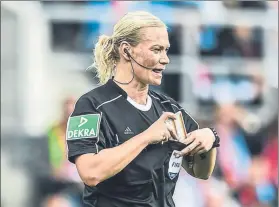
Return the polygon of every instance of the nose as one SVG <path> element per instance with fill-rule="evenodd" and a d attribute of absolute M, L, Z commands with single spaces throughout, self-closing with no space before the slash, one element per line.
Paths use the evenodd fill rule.
<path fill-rule="evenodd" d="M 170 60 L 167 54 L 168 53 L 164 53 L 161 58 L 160 63 L 164 65 L 166 65 L 170 63 Z"/>

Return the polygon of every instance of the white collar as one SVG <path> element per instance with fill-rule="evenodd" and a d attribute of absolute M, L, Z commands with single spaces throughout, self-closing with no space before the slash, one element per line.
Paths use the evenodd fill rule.
<path fill-rule="evenodd" d="M 148 94 L 147 101 L 146 105 L 139 104 L 132 99 L 128 96 L 127 97 L 127 101 L 130 103 L 136 108 L 142 111 L 146 111 L 150 110 L 150 109 L 152 105 L 152 100 L 150 96 Z"/>

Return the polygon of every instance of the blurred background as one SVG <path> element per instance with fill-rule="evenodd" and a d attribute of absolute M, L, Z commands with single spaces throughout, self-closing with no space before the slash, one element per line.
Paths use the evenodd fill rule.
<path fill-rule="evenodd" d="M 182 169 L 174 196 L 177 207 L 272 207 L 278 205 L 278 37 L 278 1 L 247 1 L 227 0 L 225 1 L 186 1 L 178 2 L 144 1 L 140 2 L 122 1 L 93 2 L 87 1 L 44 1 L 40 2 L 22 1 L 1 1 L 1 207 L 79 207 L 83 188 L 74 166 L 66 160 L 64 135 L 67 118 L 72 111 L 77 98 L 97 86 L 98 81 L 95 77 L 95 72 L 85 70 L 92 62 L 92 50 L 99 34 L 111 35 L 114 23 L 128 11 L 141 10 L 150 11 L 168 24 L 171 47 L 169 54 L 171 62 L 166 70 L 161 87 L 152 87 L 174 98 L 204 127 L 212 126 L 216 128 L 221 138 L 217 164 L 212 177 L 205 182 L 192 178 Z"/>

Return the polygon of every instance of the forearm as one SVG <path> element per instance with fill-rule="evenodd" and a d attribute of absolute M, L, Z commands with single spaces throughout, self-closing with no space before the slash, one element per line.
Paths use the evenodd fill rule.
<path fill-rule="evenodd" d="M 186 156 L 183 160 L 183 166 L 188 173 L 193 176 L 197 178 L 204 179 L 208 179 L 211 175 L 213 171 L 215 165 L 217 152 L 216 148 L 214 148 L 212 149 L 206 153 L 204 153 L 202 157 L 198 154 L 194 155 L 192 160 L 190 159 L 189 158 L 188 161 Z"/>
<path fill-rule="evenodd" d="M 200 155 L 195 155 L 194 157 L 194 161 L 193 170 L 196 177 L 203 179 L 208 179 L 211 175 L 214 169 L 216 160 L 217 150 L 218 149 L 214 148 L 212 149 L 206 153 L 202 154 L 205 156 L 201 157 Z"/>
<path fill-rule="evenodd" d="M 98 183 L 103 181 L 113 176 L 118 173 L 129 164 L 132 160 L 136 158 L 140 153 L 148 144 L 148 142 L 144 133 L 142 133 L 130 139 L 124 143 L 116 147 L 107 149 L 101 150 L 98 154 L 94 155 L 94 159 L 90 166 L 91 175 L 96 175 L 93 177 L 96 177 Z"/>

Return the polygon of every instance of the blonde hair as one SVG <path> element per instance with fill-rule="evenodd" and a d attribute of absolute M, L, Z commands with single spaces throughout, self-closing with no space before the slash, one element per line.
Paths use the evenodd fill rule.
<path fill-rule="evenodd" d="M 102 84 L 106 83 L 112 76 L 115 64 L 120 60 L 120 57 L 118 49 L 122 41 L 126 41 L 132 46 L 137 46 L 141 40 L 141 36 L 140 29 L 150 27 L 167 27 L 159 18 L 147 12 L 141 11 L 136 12 L 129 12 L 118 21 L 115 25 L 113 31 L 113 35 L 110 37 L 105 35 L 101 35 L 98 40 L 95 46 L 94 53 L 94 63 L 91 65 L 96 68 L 97 72 L 97 76 Z"/>

